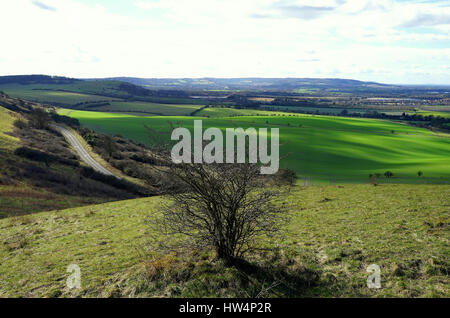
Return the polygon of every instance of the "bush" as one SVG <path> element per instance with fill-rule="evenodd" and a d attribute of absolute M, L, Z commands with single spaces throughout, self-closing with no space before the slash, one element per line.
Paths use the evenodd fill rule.
<path fill-rule="evenodd" d="M 278 173 L 277 174 L 278 179 L 283 183 L 288 185 L 291 186 L 295 183 L 295 181 L 297 178 L 296 172 L 294 170 L 288 169 L 280 169 Z"/>
<path fill-rule="evenodd" d="M 47 154 L 38 150 L 26 147 L 20 147 L 20 148 L 15 149 L 14 154 L 27 159 L 40 162 L 43 162 L 48 166 L 52 163 L 58 160 L 55 156 Z"/>
<path fill-rule="evenodd" d="M 107 175 L 100 173 L 89 167 L 82 167 L 81 174 L 83 176 L 109 185 L 115 188 L 127 191 L 134 194 L 139 195 L 145 194 L 145 190 L 142 188 L 134 184 L 122 179 L 119 179 L 113 176 Z"/>
<path fill-rule="evenodd" d="M 150 164 L 155 164 L 156 162 L 154 158 L 149 157 L 144 154 L 138 154 L 134 153 L 130 158 L 131 159 L 138 162 Z"/>
<path fill-rule="evenodd" d="M 69 117 L 67 116 L 60 115 L 55 112 L 54 111 L 51 115 L 51 117 L 54 121 L 58 123 L 62 123 L 72 127 L 79 127 L 80 125 L 78 119 Z"/>
<path fill-rule="evenodd" d="M 48 112 L 41 108 L 36 108 L 29 114 L 30 118 L 29 122 L 32 127 L 38 129 L 47 129 L 51 121 L 51 118 Z"/>
<path fill-rule="evenodd" d="M 265 181 L 260 178 L 260 169 L 258 165 L 252 164 L 209 164 L 205 165 L 191 164 L 174 164 L 166 171 L 170 177 L 180 182 L 185 191 L 181 193 L 170 193 L 173 203 L 164 207 L 160 216 L 152 220 L 154 228 L 164 236 L 173 237 L 174 234 L 181 234 L 186 238 L 189 246 L 195 246 L 199 249 L 214 249 L 218 257 L 228 264 L 232 264 L 238 259 L 259 248 L 257 240 L 262 236 L 271 236 L 278 232 L 288 219 L 287 208 L 283 205 L 279 206 L 274 205 L 272 199 L 282 194 L 267 188 L 262 188 Z M 164 244 L 168 241 L 164 239 L 158 243 Z"/>
<path fill-rule="evenodd" d="M 21 119 L 16 119 L 18 120 L 15 120 L 13 124 L 16 128 L 21 129 L 27 128 L 27 122 Z"/>
<path fill-rule="evenodd" d="M 52 163 L 59 163 L 70 166 L 75 167 L 79 167 L 79 162 L 76 160 L 68 159 L 52 155 L 41 151 L 26 147 L 20 147 L 15 150 L 14 154 L 27 159 L 34 161 L 40 162 L 44 162 L 48 167 Z"/>

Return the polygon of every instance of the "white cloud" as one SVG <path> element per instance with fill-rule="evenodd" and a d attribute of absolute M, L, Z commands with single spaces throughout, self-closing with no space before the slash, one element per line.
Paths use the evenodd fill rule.
<path fill-rule="evenodd" d="M 200 77 L 204 76 L 225 77 L 259 76 L 268 77 L 323 77 L 332 76 L 400 83 L 438 82 L 450 84 L 449 64 L 450 30 L 443 17 L 450 13 L 450 8 L 438 4 L 418 2 L 408 4 L 391 0 L 325 0 L 318 5 L 316 1 L 262 0 L 140 0 L 130 3 L 126 14 L 113 13 L 109 8 L 76 0 L 14 0 L 2 8 L 1 30 L 10 30 L 2 33 L 2 47 L 0 51 L 0 74 L 39 73 L 80 77 L 125 76 L 156 77 Z M 423 18 L 424 14 L 436 18 L 433 23 Z M 426 29 L 416 29 L 425 24 Z"/>

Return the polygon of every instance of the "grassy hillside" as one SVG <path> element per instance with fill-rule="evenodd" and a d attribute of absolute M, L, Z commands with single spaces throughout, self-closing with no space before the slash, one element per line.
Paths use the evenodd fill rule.
<path fill-rule="evenodd" d="M 438 183 L 447 182 L 450 177 L 450 139 L 448 135 L 432 133 L 428 130 L 382 120 L 274 113 L 278 116 L 247 116 L 223 118 L 202 118 L 204 127 L 218 127 L 224 129 L 228 127 L 280 128 L 280 142 L 285 144 L 279 149 L 282 156 L 289 155 L 281 160 L 280 167 L 294 169 L 301 178 L 311 177 L 313 182 L 326 183 L 332 180 L 339 182 L 368 182 L 368 174 L 383 173 L 389 170 L 395 174 L 394 178 L 389 180 L 383 178 L 382 182 L 403 183 Z M 194 117 L 144 117 L 95 112 L 71 111 L 70 116 L 79 119 L 82 125 L 105 133 L 120 134 L 136 141 L 149 144 L 150 140 L 144 125 L 148 125 L 157 130 L 168 131 L 170 127 L 167 121 L 178 122 L 192 130 Z M 423 178 L 417 178 L 417 171 L 425 173 Z"/>
<path fill-rule="evenodd" d="M 13 121 L 18 118 L 14 117 L 14 113 L 4 108 L 3 108 L 0 103 L 0 149 L 6 149 L 10 150 L 15 148 L 15 145 L 18 141 L 18 139 L 11 136 L 6 133 L 13 131 Z"/>
<path fill-rule="evenodd" d="M 284 266 L 298 282 L 293 288 L 288 280 L 271 290 L 268 296 L 403 297 L 450 297 L 448 247 L 450 216 L 450 186 L 438 185 L 344 185 L 346 186 L 297 187 L 285 198 L 293 218 L 285 232 L 286 237 L 280 246 L 280 255 L 264 256 L 267 261 Z M 193 260 L 167 255 L 148 249 L 148 229 L 145 220 L 157 212 L 165 197 L 153 197 L 43 213 L 30 216 L 0 220 L 0 296 L 29 297 L 52 296 L 173 296 L 203 297 L 208 296 L 230 296 L 247 297 L 262 287 L 273 283 L 263 274 L 264 262 L 260 256 L 253 259 L 261 270 L 248 272 L 234 268 L 227 269 L 213 260 L 210 254 L 202 254 Z M 67 278 L 66 268 L 69 264 L 77 264 L 81 267 L 82 289 L 73 293 L 64 286 Z M 375 290 L 366 288 L 367 268 L 371 263 L 381 266 L 381 289 Z M 266 246 L 274 246 L 269 242 L 265 242 Z"/>
<path fill-rule="evenodd" d="M 131 198 L 136 196 L 124 190 L 117 189 L 112 186 L 82 175 L 83 168 L 78 165 L 78 159 L 72 151 L 62 136 L 50 130 L 36 129 L 29 127 L 18 129 L 13 122 L 20 118 L 22 122 L 25 122 L 24 114 L 10 111 L 0 106 L 0 218 L 11 216 L 28 214 L 43 211 L 101 203 L 120 199 Z M 24 146 L 52 156 L 56 160 L 50 164 L 24 157 L 15 153 L 16 149 Z M 7 100 L 0 98 L 0 105 Z M 7 102 L 12 103 L 12 99 L 8 98 Z"/>
<path fill-rule="evenodd" d="M 102 202 L 106 201 L 96 198 L 84 198 L 76 196 L 69 196 L 50 192 L 43 189 L 37 189 L 24 182 L 15 182 L 8 177 L 12 162 L 18 168 L 23 159 L 16 157 L 13 153 L 14 149 L 20 146 L 20 142 L 19 138 L 9 135 L 13 130 L 13 122 L 20 116 L 0 106 L 0 218 L 10 215 L 15 215 L 38 211 L 42 211 L 59 208 L 66 208 L 70 206 L 77 206 Z"/>

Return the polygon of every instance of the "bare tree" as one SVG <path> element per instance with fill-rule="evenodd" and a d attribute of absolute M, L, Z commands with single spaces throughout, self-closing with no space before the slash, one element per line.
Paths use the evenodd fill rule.
<path fill-rule="evenodd" d="M 236 259 L 257 248 L 259 239 L 277 234 L 287 219 L 287 210 L 284 205 L 276 206 L 271 200 L 280 193 L 263 187 L 263 183 L 267 181 L 267 177 L 260 176 L 260 166 L 253 164 L 213 164 L 173 164 L 166 171 L 170 176 L 177 179 L 182 186 L 177 193 L 171 193 L 172 204 L 165 206 L 160 217 L 153 220 L 153 224 L 166 235 L 183 234 L 197 248 L 211 248 L 215 250 L 218 257 L 230 264 Z"/>

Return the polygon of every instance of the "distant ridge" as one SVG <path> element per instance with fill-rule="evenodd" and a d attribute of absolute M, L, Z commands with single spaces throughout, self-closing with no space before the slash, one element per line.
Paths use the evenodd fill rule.
<path fill-rule="evenodd" d="M 201 78 L 148 78 L 126 77 L 112 77 L 110 78 L 102 78 L 101 80 L 110 80 L 127 82 L 135 85 L 163 89 L 200 89 L 235 90 L 259 90 L 263 89 L 270 90 L 289 90 L 296 89 L 300 87 L 307 87 L 323 89 L 328 88 L 366 88 L 370 87 L 375 88 L 389 88 L 400 87 L 395 85 L 391 85 L 374 82 L 367 82 L 350 79 L 328 78 L 259 78 L 255 77 L 241 78 L 213 78 L 209 77 Z M 100 80 L 99 78 L 96 79 L 85 79 L 88 80 Z"/>
<path fill-rule="evenodd" d="M 34 84 L 69 84 L 81 81 L 81 80 L 73 78 L 62 77 L 58 76 L 38 75 L 12 75 L 10 76 L 0 76 L 0 84 L 21 84 L 25 85 Z"/>
<path fill-rule="evenodd" d="M 198 78 L 148 78 L 126 77 L 90 78 L 75 78 L 35 74 L 31 75 L 18 75 L 0 76 L 0 86 L 17 85 L 68 85 L 64 87 L 58 87 L 57 90 L 74 90 L 74 87 L 69 88 L 70 84 L 77 85 L 76 92 L 111 96 L 110 91 L 123 91 L 127 94 L 145 96 L 154 94 L 147 91 L 157 91 L 166 95 L 181 97 L 183 91 L 199 92 L 206 91 L 211 95 L 226 94 L 232 91 L 238 91 L 257 92 L 267 94 L 309 95 L 314 94 L 340 94 L 344 93 L 351 94 L 409 94 L 413 92 L 417 94 L 443 93 L 448 94 L 450 86 L 432 85 L 415 85 L 387 84 L 371 81 L 363 81 L 351 79 L 331 78 L 260 78 L 256 77 L 238 78 L 214 78 L 210 77 Z M 49 87 L 35 87 L 31 89 L 52 89 Z"/>

